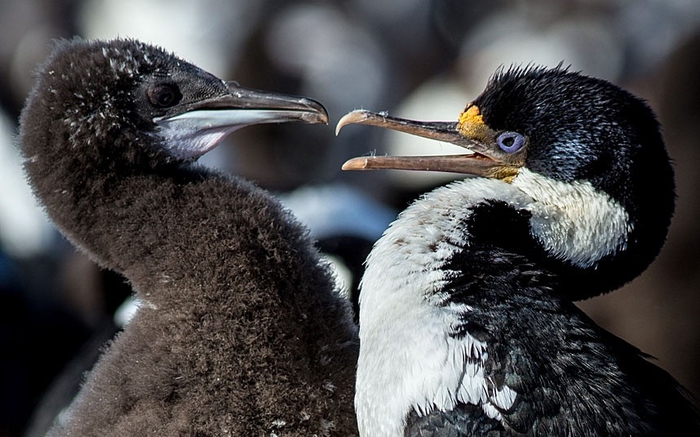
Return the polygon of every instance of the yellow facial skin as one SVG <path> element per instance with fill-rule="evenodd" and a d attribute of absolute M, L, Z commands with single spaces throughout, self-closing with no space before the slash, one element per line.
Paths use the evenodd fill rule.
<path fill-rule="evenodd" d="M 485 134 L 489 129 L 484 122 L 478 106 L 474 105 L 470 105 L 461 113 L 458 119 L 458 128 L 464 137 L 476 139 L 483 138 Z"/>
<path fill-rule="evenodd" d="M 497 161 L 501 164 L 495 165 L 491 168 L 486 176 L 490 178 L 497 179 L 510 183 L 517 175 L 524 162 L 524 156 L 520 159 L 513 162 L 509 159 L 510 155 L 503 155 L 496 144 L 496 138 L 498 133 L 492 129 L 484 122 L 483 117 L 478 106 L 471 104 L 460 115 L 458 119 L 458 130 L 461 135 L 480 144 L 486 145 L 487 149 L 481 150 L 477 150 L 477 152 Z"/>

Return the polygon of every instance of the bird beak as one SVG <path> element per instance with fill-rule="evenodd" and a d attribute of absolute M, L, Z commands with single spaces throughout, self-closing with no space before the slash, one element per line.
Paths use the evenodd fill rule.
<path fill-rule="evenodd" d="M 195 102 L 185 107 L 182 114 L 170 118 L 177 118 L 196 111 L 201 117 L 202 113 L 213 112 L 218 114 L 214 120 L 219 120 L 221 125 L 237 125 L 241 127 L 254 124 L 291 122 L 298 121 L 314 124 L 321 123 L 328 124 L 328 115 L 325 108 L 319 102 L 305 97 L 295 96 L 242 87 L 236 82 L 226 82 L 229 94 Z"/>
<path fill-rule="evenodd" d="M 328 123 L 328 114 L 322 104 L 309 98 L 246 88 L 235 82 L 227 82 L 228 94 L 201 100 L 182 106 L 177 113 L 154 119 L 166 144 L 174 154 L 184 159 L 197 158 L 218 145 L 226 136 L 240 128 L 256 124 L 271 123 L 302 122 L 311 124 Z"/>
<path fill-rule="evenodd" d="M 458 122 L 428 122 L 403 119 L 363 110 L 350 112 L 340 119 L 336 127 L 336 136 L 344 126 L 351 124 L 361 124 L 381 127 L 457 145 L 466 148 L 468 153 L 455 155 L 417 156 L 368 156 L 349 159 L 343 164 L 342 170 L 394 169 L 427 171 L 452 172 L 499 179 L 508 181 L 514 177 L 521 165 L 502 155 L 492 146 L 497 133 L 483 123 L 476 110 L 467 108 Z"/>

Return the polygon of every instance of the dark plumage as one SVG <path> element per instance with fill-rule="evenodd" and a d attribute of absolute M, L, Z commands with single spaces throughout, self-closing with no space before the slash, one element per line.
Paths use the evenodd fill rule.
<path fill-rule="evenodd" d="M 611 83 L 562 69 L 514 68 L 497 72 L 481 95 L 468 105 L 457 122 L 417 122 L 364 111 L 352 112 L 339 121 L 338 128 L 351 123 L 375 125 L 461 145 L 471 150 L 470 154 L 439 157 L 365 157 L 347 161 L 345 169 L 403 169 L 453 171 L 476 176 L 433 190 L 405 210 L 379 240 L 369 256 L 360 294 L 360 346 L 356 402 L 360 436 L 585 435 L 694 435 L 700 433 L 700 415 L 677 382 L 639 350 L 600 328 L 573 304 L 573 300 L 611 291 L 640 274 L 656 257 L 665 239 L 674 206 L 673 174 L 655 116 L 647 104 Z"/>
<path fill-rule="evenodd" d="M 245 181 L 198 166 L 194 161 L 237 127 L 255 123 L 292 121 L 325 122 L 326 112 L 316 101 L 250 90 L 227 83 L 158 48 L 130 40 L 84 42 L 77 40 L 61 42 L 40 70 L 21 117 L 20 138 L 26 173 L 35 194 L 61 232 L 102 266 L 124 274 L 142 302 L 139 312 L 107 349 L 85 383 L 67 418 L 52 429 L 51 436 L 222 435 L 355 435 L 352 402 L 357 343 L 347 304 L 334 293 L 332 279 L 303 226 L 264 191 Z"/>

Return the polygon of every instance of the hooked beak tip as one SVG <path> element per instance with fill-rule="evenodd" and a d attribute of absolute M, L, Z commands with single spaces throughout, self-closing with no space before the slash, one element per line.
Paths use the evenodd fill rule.
<path fill-rule="evenodd" d="M 362 122 L 368 119 L 371 113 L 365 110 L 355 110 L 348 113 L 341 118 L 338 122 L 335 131 L 336 137 L 342 128 L 348 125 L 353 124 L 362 124 Z"/>

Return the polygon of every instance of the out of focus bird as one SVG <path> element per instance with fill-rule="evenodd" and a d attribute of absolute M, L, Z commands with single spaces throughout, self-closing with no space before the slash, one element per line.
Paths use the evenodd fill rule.
<path fill-rule="evenodd" d="M 463 155 L 419 157 L 368 156 L 347 161 L 344 169 L 398 169 L 448 171 L 474 176 L 436 189 L 411 204 L 385 232 L 368 257 L 359 297 L 360 349 L 355 399 L 360 436 L 633 435 L 694 435 L 700 433 L 700 419 L 690 396 L 670 375 L 648 361 L 649 356 L 599 327 L 572 302 L 610 291 L 638 276 L 653 261 L 664 243 L 674 207 L 673 173 L 655 115 L 646 103 L 613 84 L 561 68 L 548 69 L 532 66 L 498 70 L 480 96 L 466 106 L 456 122 L 418 122 L 365 111 L 353 111 L 339 121 L 337 130 L 352 123 L 379 126 L 462 146 L 469 150 Z"/>
<path fill-rule="evenodd" d="M 20 119 L 20 138 L 26 174 L 33 191 L 58 229 L 75 245 L 103 267 L 117 271 L 129 280 L 142 306 L 106 350 L 88 376 L 76 399 L 48 434 L 52 436 L 220 435 L 354 435 L 356 428 L 352 402 L 357 343 L 348 303 L 336 294 L 328 267 L 321 259 L 305 228 L 273 198 L 249 182 L 199 166 L 195 161 L 235 129 L 257 123 L 288 122 L 327 123 L 327 113 L 319 103 L 309 99 L 247 89 L 214 76 L 159 48 L 133 40 L 89 41 L 61 41 L 41 68 Z"/>

